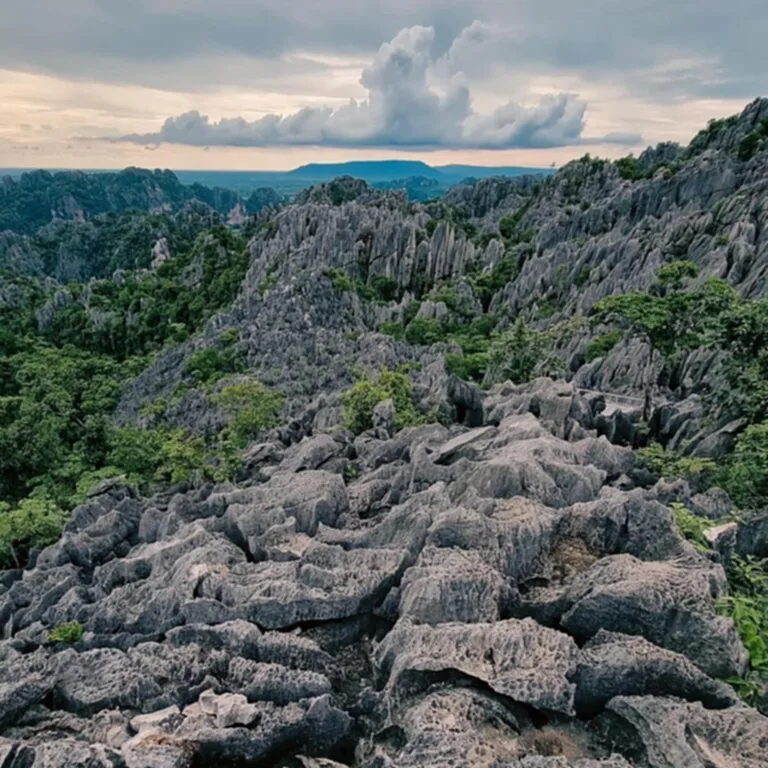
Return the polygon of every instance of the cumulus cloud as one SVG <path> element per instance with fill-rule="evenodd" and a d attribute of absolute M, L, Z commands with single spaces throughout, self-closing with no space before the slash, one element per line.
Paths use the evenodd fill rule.
<path fill-rule="evenodd" d="M 586 104 L 575 95 L 566 93 L 543 97 L 535 107 L 525 107 L 513 102 L 503 104 L 489 114 L 479 114 L 473 110 L 470 90 L 462 73 L 433 58 L 435 32 L 432 27 L 415 26 L 402 30 L 389 42 L 380 47 L 371 64 L 363 70 L 359 83 L 368 91 L 368 98 L 338 107 L 308 107 L 288 115 L 269 114 L 253 122 L 237 117 L 214 121 L 196 111 L 168 118 L 158 133 L 125 135 L 121 140 L 141 144 L 167 143 L 201 146 L 267 147 L 272 146 L 394 147 L 407 149 L 456 148 L 489 149 L 546 148 L 598 141 L 603 138 L 582 139 L 585 123 Z M 638 144 L 639 136 L 612 136 L 612 142 Z M 475 37 L 482 31 L 474 24 L 466 34 Z M 460 44 L 466 35 L 457 38 Z"/>

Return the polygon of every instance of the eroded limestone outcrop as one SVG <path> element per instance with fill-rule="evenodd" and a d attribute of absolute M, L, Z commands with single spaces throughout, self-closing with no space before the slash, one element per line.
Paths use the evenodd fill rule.
<path fill-rule="evenodd" d="M 723 768 L 764 766 L 768 719 L 741 703 L 723 678 L 744 672 L 747 655 L 731 622 L 717 614 L 714 604 L 728 589 L 722 567 L 679 537 L 662 488 L 645 487 L 633 453 L 594 433 L 586 401 L 570 387 L 538 380 L 527 387 L 499 387 L 487 397 L 485 423 L 475 427 L 428 425 L 387 437 L 378 430 L 358 437 L 317 433 L 290 447 L 264 443 L 252 451 L 256 475 L 242 486 L 208 486 L 144 499 L 131 489 L 107 482 L 75 513 L 61 541 L 41 552 L 28 570 L 3 573 L 0 591 L 0 764 L 9 768 L 189 768 L 202 765 L 385 768 Z M 49 631 L 70 620 L 81 623 L 85 635 L 72 647 L 49 642 Z"/>

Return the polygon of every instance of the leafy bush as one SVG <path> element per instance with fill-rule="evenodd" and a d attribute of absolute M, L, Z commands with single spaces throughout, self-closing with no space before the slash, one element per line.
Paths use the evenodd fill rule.
<path fill-rule="evenodd" d="M 402 322 L 384 322 L 379 327 L 379 332 L 383 334 L 399 340 L 404 338 L 405 333 L 405 329 Z"/>
<path fill-rule="evenodd" d="M 340 397 L 344 408 L 344 425 L 357 435 L 373 427 L 373 412 L 378 403 L 392 398 L 396 411 L 396 423 L 398 429 L 425 423 L 426 418 L 416 410 L 414 401 L 413 384 L 409 375 L 402 369 L 392 371 L 382 368 L 376 378 L 366 371 L 355 384 Z"/>
<path fill-rule="evenodd" d="M 485 311 L 487 311 L 493 296 L 502 289 L 518 275 L 522 264 L 523 256 L 519 251 L 511 249 L 506 251 L 502 257 L 491 269 L 476 276 L 472 280 L 474 288 L 480 300 Z"/>
<path fill-rule="evenodd" d="M 21 501 L 14 510 L 6 503 L 0 501 L 0 568 L 23 567 L 26 563 L 30 550 L 41 549 L 57 541 L 68 517 L 52 500 L 42 497 L 31 497 Z"/>
<path fill-rule="evenodd" d="M 63 643 L 71 645 L 78 643 L 82 638 L 84 634 L 84 630 L 78 621 L 72 621 L 58 626 L 48 634 L 47 640 L 52 643 Z"/>
<path fill-rule="evenodd" d="M 419 345 L 429 345 L 446 340 L 447 336 L 447 329 L 440 321 L 430 318 L 416 318 L 410 322 L 405 331 L 405 338 L 409 343 Z"/>
<path fill-rule="evenodd" d="M 370 288 L 373 292 L 377 300 L 384 302 L 397 301 L 400 297 L 402 290 L 398 282 L 393 278 L 382 276 L 374 276 L 370 282 Z"/>
<path fill-rule="evenodd" d="M 763 422 L 749 427 L 737 440 L 734 452 L 717 474 L 717 481 L 731 496 L 736 504 L 745 509 L 759 508 L 765 505 L 765 501 L 768 496 L 768 422 Z"/>
<path fill-rule="evenodd" d="M 624 333 L 620 328 L 599 336 L 592 340 L 587 347 L 586 352 L 587 361 L 591 362 L 599 358 L 604 357 L 624 338 Z"/>
<path fill-rule="evenodd" d="M 761 135 L 758 131 L 753 131 L 742 139 L 738 148 L 738 156 L 741 161 L 748 161 L 754 155 L 760 146 L 761 139 Z"/>
<path fill-rule="evenodd" d="M 556 315 L 559 310 L 558 306 L 551 299 L 546 298 L 539 300 L 536 315 L 538 319 L 548 319 Z"/>
<path fill-rule="evenodd" d="M 648 178 L 647 172 L 643 169 L 638 160 L 632 155 L 616 160 L 614 163 L 622 179 L 634 181 L 646 178 Z"/>
<path fill-rule="evenodd" d="M 712 475 L 716 469 L 716 465 L 713 460 L 694 457 L 685 457 L 673 452 L 667 451 L 659 443 L 651 443 L 650 445 L 637 451 L 640 456 L 645 459 L 650 470 L 664 478 L 669 479 L 679 478 L 688 479 Z"/>
<path fill-rule="evenodd" d="M 232 417 L 230 428 L 237 443 L 243 446 L 260 432 L 278 426 L 280 412 L 286 399 L 282 393 L 268 388 L 259 382 L 254 380 L 229 383 L 217 394 L 212 397 L 212 401 Z"/>
<path fill-rule="evenodd" d="M 489 347 L 489 370 L 493 381 L 511 380 L 515 384 L 525 383 L 531 380 L 537 372 L 549 375 L 561 362 L 552 355 L 555 339 L 554 330 L 539 331 L 529 328 L 523 317 L 519 316 L 513 325 L 500 336 L 493 340 Z"/>
<path fill-rule="evenodd" d="M 458 354 L 447 354 L 445 358 L 445 366 L 448 373 L 455 375 L 464 380 L 482 382 L 488 367 L 489 357 L 487 352 L 479 352 L 481 353 Z"/>
<path fill-rule="evenodd" d="M 190 357 L 186 366 L 186 372 L 193 376 L 196 384 L 210 385 L 227 375 L 238 372 L 242 369 L 243 362 L 240 356 L 231 347 L 221 350 L 211 347 L 195 351 Z"/>
<path fill-rule="evenodd" d="M 675 519 L 676 525 L 681 534 L 701 552 L 705 552 L 710 550 L 709 543 L 705 535 L 705 531 L 712 526 L 710 522 L 696 516 L 682 504 L 674 501 L 671 506 Z"/>
<path fill-rule="evenodd" d="M 268 292 L 276 287 L 278 283 L 278 277 L 276 273 L 269 273 L 259 284 L 257 289 L 260 295 L 263 296 Z"/>
<path fill-rule="evenodd" d="M 341 292 L 350 292 L 355 290 L 355 284 L 351 277 L 343 270 L 335 268 L 328 268 L 323 271 L 323 275 L 331 280 L 335 289 Z"/>
<path fill-rule="evenodd" d="M 756 561 L 751 558 L 742 559 L 737 557 L 733 559 L 728 569 L 728 576 L 731 595 L 720 600 L 718 605 L 719 611 L 733 620 L 750 657 L 750 669 L 746 677 L 728 680 L 748 703 L 753 703 L 754 698 L 765 690 L 768 680 L 768 561 Z"/>

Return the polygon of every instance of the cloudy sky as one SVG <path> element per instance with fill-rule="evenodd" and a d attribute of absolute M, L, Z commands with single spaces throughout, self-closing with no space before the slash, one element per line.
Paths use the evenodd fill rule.
<path fill-rule="evenodd" d="M 614 158 L 664 139 L 687 141 L 709 118 L 738 112 L 748 100 L 768 92 L 768 17 L 764 0 L 477 0 L 177 0 L 0 0 L 0 167 L 58 167 L 113 168 L 131 164 L 154 167 L 228 169 L 281 169 L 312 161 L 406 157 L 434 163 L 548 166 L 588 152 Z"/>

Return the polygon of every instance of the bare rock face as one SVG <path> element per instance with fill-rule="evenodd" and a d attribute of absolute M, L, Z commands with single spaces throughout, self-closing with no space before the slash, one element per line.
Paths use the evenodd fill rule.
<path fill-rule="evenodd" d="M 716 613 L 715 601 L 728 590 L 724 570 L 681 539 L 666 502 L 691 489 L 633 488 L 634 454 L 596 434 L 590 404 L 570 386 L 537 380 L 528 387 L 498 387 L 487 398 L 484 423 L 473 426 L 428 425 L 391 435 L 381 429 L 353 439 L 317 433 L 282 449 L 262 442 L 248 454 L 266 470 L 260 480 L 146 498 L 116 483 L 104 484 L 76 511 L 60 541 L 40 553 L 34 566 L 0 578 L 0 764 L 17 768 L 95 766 L 107 768 L 190 768 L 201 765 L 303 765 L 312 768 L 649 768 L 763 766 L 768 719 L 740 703 L 724 679 L 744 672 L 747 655 L 731 622 Z M 47 640 L 53 627 L 79 621 L 84 637 L 72 647 Z M 359 469 L 354 476 L 344 471 L 348 460 Z"/>

